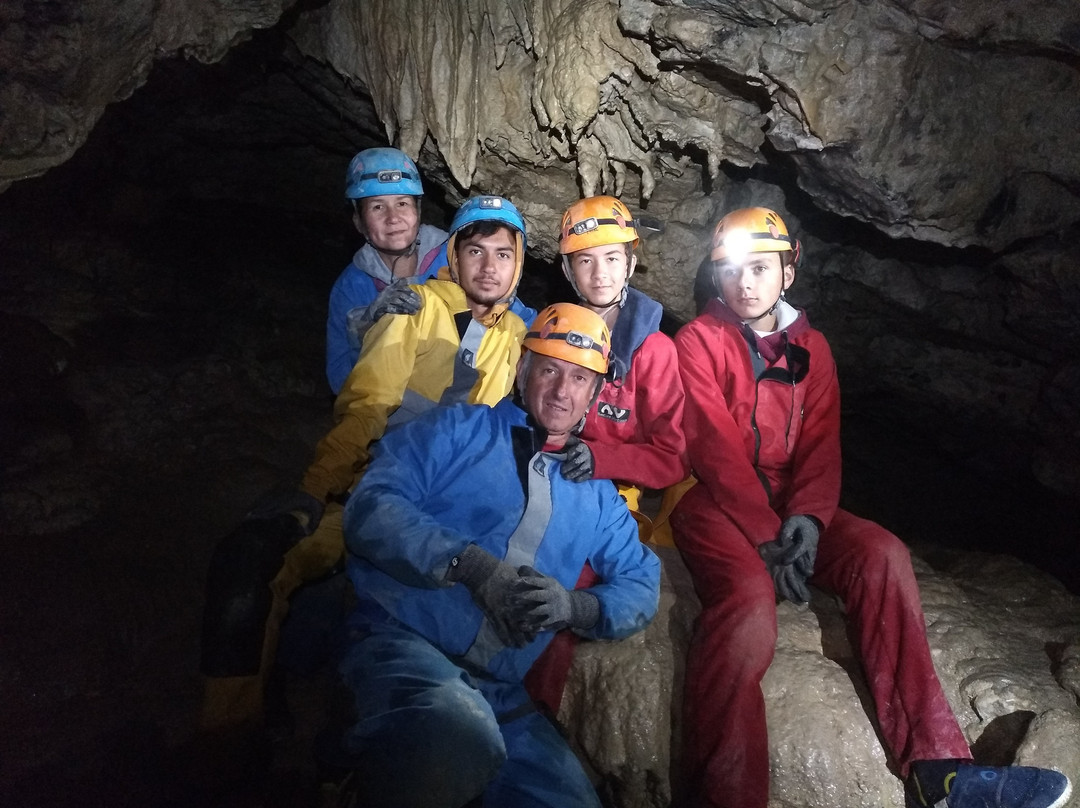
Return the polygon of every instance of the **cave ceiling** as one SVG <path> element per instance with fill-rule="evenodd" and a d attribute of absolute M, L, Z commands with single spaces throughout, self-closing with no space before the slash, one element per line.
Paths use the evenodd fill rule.
<path fill-rule="evenodd" d="M 92 1 L 78 4 L 14 2 L 0 10 L 0 184 L 36 175 L 69 158 L 86 138 L 107 105 L 130 96 L 145 80 L 156 60 L 179 53 L 206 63 L 218 60 L 254 30 L 284 24 L 301 53 L 330 67 L 354 93 L 370 96 L 389 140 L 415 156 L 428 146 L 434 177 L 449 185 L 450 198 L 513 186 L 518 172 L 536 176 L 519 184 L 538 232 L 545 233 L 570 194 L 612 192 L 648 208 L 653 199 L 690 200 L 712 190 L 712 202 L 692 212 L 709 218 L 722 205 L 722 168 L 778 162 L 820 209 L 867 223 L 889 235 L 953 246 L 977 245 L 999 250 L 1026 238 L 1053 233 L 1080 219 L 1080 106 L 1080 6 L 1063 0 L 1018 8 L 1007 2 L 917 2 L 650 0 L 470 0 L 466 2 L 375 0 L 295 4 L 282 0 L 142 3 Z M 684 217 L 658 200 L 656 214 L 684 222 Z"/>

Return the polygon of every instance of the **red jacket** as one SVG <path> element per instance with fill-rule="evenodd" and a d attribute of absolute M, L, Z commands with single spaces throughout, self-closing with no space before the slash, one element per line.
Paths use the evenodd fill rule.
<path fill-rule="evenodd" d="M 802 311 L 788 327 L 762 341 L 718 300 L 711 301 L 701 315 L 678 331 L 675 341 L 685 393 L 684 427 L 692 470 L 710 494 L 711 503 L 727 514 L 754 546 L 776 538 L 782 519 L 795 514 L 811 515 L 828 527 L 838 505 L 840 489 L 839 389 L 834 361 L 825 336 L 811 326 Z"/>
<path fill-rule="evenodd" d="M 686 457 L 686 443 L 682 428 L 684 398 L 675 349 L 671 339 L 657 330 L 662 312 L 660 305 L 639 291 L 630 287 L 626 304 L 615 325 L 611 340 L 616 368 L 616 380 L 605 385 L 594 407 L 589 410 L 581 437 L 593 452 L 596 478 L 609 479 L 650 488 L 664 488 L 685 479 L 689 472 Z"/>

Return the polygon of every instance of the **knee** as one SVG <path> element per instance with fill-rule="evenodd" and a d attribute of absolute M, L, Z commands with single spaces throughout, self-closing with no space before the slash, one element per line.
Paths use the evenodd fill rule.
<path fill-rule="evenodd" d="M 700 578 L 697 590 L 703 611 L 719 616 L 730 612 L 737 616 L 738 621 L 775 622 L 775 588 L 763 562 L 755 556 L 735 573 L 727 571 L 723 580 L 711 587 L 705 577 Z"/>
<path fill-rule="evenodd" d="M 507 753 L 497 721 L 479 694 L 464 688 L 450 686 L 433 691 L 425 704 L 389 712 L 378 733 L 372 734 L 363 719 L 350 735 L 350 750 L 357 762 L 355 767 L 368 804 L 423 808 L 456 808 L 481 794 L 507 760 Z"/>
<path fill-rule="evenodd" d="M 911 561 L 910 551 L 900 539 L 884 528 L 872 522 L 866 522 L 857 545 L 859 549 L 857 577 L 875 588 L 892 590 L 900 593 L 917 594 L 917 586 Z"/>
<path fill-rule="evenodd" d="M 264 588 L 278 571 L 288 550 L 296 544 L 303 535 L 293 517 L 287 515 L 279 518 L 245 520 L 231 533 L 218 542 L 210 561 L 208 576 L 208 589 L 213 590 L 219 589 L 250 590 L 256 587 Z"/>
<path fill-rule="evenodd" d="M 472 771 L 479 781 L 486 784 L 506 761 L 507 752 L 497 720 L 486 701 L 478 691 L 453 683 L 435 692 L 431 709 L 424 709 L 416 737 L 423 739 L 422 748 L 431 764 L 441 768 L 445 761 L 456 760 L 461 768 Z"/>
<path fill-rule="evenodd" d="M 290 516 L 279 519 L 245 521 L 234 531 L 218 542 L 209 565 L 203 619 L 202 652 L 202 672 L 211 676 L 229 676 L 248 675 L 258 671 L 262 651 L 263 635 L 272 600 L 269 583 L 280 568 L 284 554 L 300 538 L 294 521 Z"/>
<path fill-rule="evenodd" d="M 722 644 L 726 657 L 742 659 L 749 667 L 769 666 L 778 636 L 775 592 L 769 575 L 760 576 L 749 576 L 735 587 L 728 597 L 705 603 L 698 619 L 696 636 L 711 646 Z"/>

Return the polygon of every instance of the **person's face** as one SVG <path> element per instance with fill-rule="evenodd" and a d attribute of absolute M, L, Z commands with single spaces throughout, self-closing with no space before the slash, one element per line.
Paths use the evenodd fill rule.
<path fill-rule="evenodd" d="M 749 320 L 760 317 L 776 303 L 781 293 L 793 282 L 794 270 L 789 266 L 785 267 L 780 253 L 776 252 L 749 253 L 741 262 L 727 259 L 714 264 L 715 276 L 724 302 L 740 319 Z M 765 322 L 762 330 L 771 330 Z"/>
<path fill-rule="evenodd" d="M 391 252 L 405 250 L 416 241 L 419 229 L 419 211 L 416 198 L 408 195 L 389 195 L 371 197 L 360 200 L 357 226 L 366 236 L 376 250 Z"/>
<path fill-rule="evenodd" d="M 518 365 L 519 374 L 525 369 L 523 365 L 528 364 L 524 396 L 524 401 L 527 410 L 539 424 L 547 430 L 549 443 L 559 446 L 563 444 L 573 428 L 578 424 L 589 408 L 598 382 L 598 374 L 594 371 L 562 359 L 534 353 L 526 364 L 524 358 Z"/>
<path fill-rule="evenodd" d="M 619 297 L 626 283 L 629 269 L 629 262 L 626 245 L 622 243 L 595 247 L 574 252 L 569 257 L 569 263 L 578 291 L 589 305 L 601 307 L 606 306 Z"/>
<path fill-rule="evenodd" d="M 516 272 L 517 263 L 514 237 L 508 229 L 500 227 L 495 233 L 485 236 L 477 234 L 462 240 L 456 240 L 454 245 L 458 280 L 470 302 L 482 306 L 491 306 L 508 297 Z"/>

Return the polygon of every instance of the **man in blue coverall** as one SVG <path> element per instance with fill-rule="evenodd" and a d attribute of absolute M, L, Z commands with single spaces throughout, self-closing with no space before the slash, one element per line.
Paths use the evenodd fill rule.
<path fill-rule="evenodd" d="M 581 307 L 563 302 L 542 310 L 525 338 L 517 378 L 518 395 L 494 406 L 460 405 L 434 410 L 385 435 L 344 513 L 349 572 L 359 598 L 341 671 L 354 699 L 355 717 L 343 740 L 363 805 L 458 808 L 479 796 L 485 807 L 599 808 L 600 802 L 576 758 L 551 723 L 535 711 L 521 681 L 525 673 L 559 628 L 569 627 L 587 638 L 619 639 L 645 628 L 657 610 L 660 564 L 655 554 L 638 540 L 637 525 L 610 480 L 570 483 L 560 473 L 567 443 L 603 385 L 610 349 L 610 334 L 601 317 Z M 599 583 L 587 589 L 572 589 L 586 560 L 599 575 Z"/>

